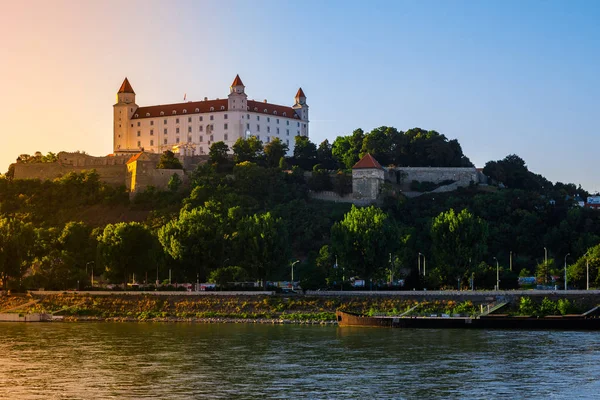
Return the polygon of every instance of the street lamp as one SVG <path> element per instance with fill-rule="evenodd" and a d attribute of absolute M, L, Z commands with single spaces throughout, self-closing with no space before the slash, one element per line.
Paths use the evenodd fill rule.
<path fill-rule="evenodd" d="M 589 290 L 589 250 L 586 254 L 586 272 L 587 270 L 586 277 L 586 290 Z"/>
<path fill-rule="evenodd" d="M 548 248 L 544 247 L 545 256 L 544 260 L 544 284 L 547 284 L 547 249 Z"/>
<path fill-rule="evenodd" d="M 512 271 L 512 256 L 513 252 L 511 250 L 510 253 L 510 263 L 509 270 Z"/>
<path fill-rule="evenodd" d="M 567 253 L 565 256 L 564 261 L 564 279 L 565 281 L 564 286 L 565 292 L 567 289 L 567 261 L 566 263 L 567 258 L 570 254 L 571 253 Z"/>
<path fill-rule="evenodd" d="M 88 265 L 92 264 L 91 275 L 91 286 L 93 289 L 94 283 L 94 274 L 93 265 L 95 265 L 95 262 L 93 261 L 91 261 L 86 263 L 86 276 L 87 274 Z"/>
<path fill-rule="evenodd" d="M 499 275 L 499 265 L 498 261 L 496 257 L 493 257 L 494 260 L 496 260 L 497 268 L 497 282 L 496 289 L 499 290 L 500 290 L 499 286 L 500 282 Z"/>
<path fill-rule="evenodd" d="M 423 275 L 425 278 L 426 274 L 426 259 L 425 255 L 419 252 L 418 254 L 419 258 L 419 275 L 420 273 L 420 258 L 422 255 L 423 259 Z"/>
<path fill-rule="evenodd" d="M 297 261 L 292 262 L 291 267 L 291 275 L 292 289 L 294 285 L 294 267 L 299 261 L 300 260 L 295 260 Z"/>

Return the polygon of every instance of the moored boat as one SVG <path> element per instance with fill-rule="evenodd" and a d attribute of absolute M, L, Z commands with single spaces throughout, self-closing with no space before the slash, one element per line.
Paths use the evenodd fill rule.
<path fill-rule="evenodd" d="M 531 330 L 536 329 L 549 330 L 553 329 L 562 330 L 600 330 L 600 319 L 597 314 L 597 308 L 583 314 L 558 316 L 535 317 L 531 316 L 485 315 L 474 317 L 433 316 L 429 317 L 417 316 L 368 316 L 342 311 L 336 311 L 336 318 L 339 327 L 380 327 L 422 329 L 516 329 Z"/>

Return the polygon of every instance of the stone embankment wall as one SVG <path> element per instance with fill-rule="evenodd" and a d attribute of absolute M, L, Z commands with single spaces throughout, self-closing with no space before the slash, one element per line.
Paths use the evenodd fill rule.
<path fill-rule="evenodd" d="M 149 186 L 153 186 L 158 189 L 166 189 L 169 181 L 174 174 L 178 175 L 184 184 L 186 181 L 186 176 L 183 170 L 179 169 L 156 169 L 156 162 L 152 161 L 136 161 L 127 165 L 127 187 L 131 193 L 142 192 Z"/>
<path fill-rule="evenodd" d="M 360 206 L 366 206 L 371 204 L 376 203 L 376 201 L 368 198 L 356 199 L 350 194 L 346 196 L 341 196 L 335 192 L 331 191 L 327 191 L 317 192 L 309 191 L 309 196 L 314 199 L 334 202 L 339 203 L 349 203 L 354 204 Z"/>
<path fill-rule="evenodd" d="M 94 169 L 100 175 L 100 180 L 112 185 L 124 185 L 127 175 L 126 165 L 123 164 L 111 165 L 97 165 L 93 166 L 87 165 L 80 166 L 76 165 L 66 165 L 58 163 L 37 163 L 31 164 L 15 163 L 14 166 L 14 179 L 29 179 L 52 180 L 63 176 L 71 172 L 81 173 L 81 172 Z"/>
<path fill-rule="evenodd" d="M 439 183 L 445 181 L 451 180 L 456 182 L 458 186 L 468 186 L 471 182 L 478 183 L 479 179 L 477 168 L 447 168 L 425 167 L 397 167 L 395 168 L 389 168 L 386 172 L 386 179 L 392 182 L 396 182 L 396 174 L 399 170 L 403 175 L 403 181 L 407 183 L 414 181 Z"/>

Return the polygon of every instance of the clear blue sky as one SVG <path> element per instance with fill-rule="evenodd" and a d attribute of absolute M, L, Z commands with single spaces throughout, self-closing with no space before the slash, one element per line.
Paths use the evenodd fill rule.
<path fill-rule="evenodd" d="M 478 167 L 512 153 L 522 156 L 531 169 L 553 181 L 574 182 L 591 191 L 600 190 L 597 155 L 600 144 L 600 1 L 295 1 L 118 1 L 98 2 L 65 1 L 9 2 L 0 16 L 0 33 L 4 39 L 0 52 L 0 75 L 3 91 L 0 106 L 5 116 L 0 164 L 7 166 L 18 154 L 79 149 L 98 156 L 112 152 L 112 107 L 117 89 L 126 75 L 131 80 L 139 105 L 180 102 L 186 92 L 188 100 L 225 97 L 236 72 L 242 77 L 250 98 L 291 105 L 298 86 L 303 86 L 311 112 L 310 137 L 316 143 L 350 133 L 357 127 L 367 131 L 384 124 L 404 130 L 414 127 L 436 130 L 460 142 L 464 151 Z"/>

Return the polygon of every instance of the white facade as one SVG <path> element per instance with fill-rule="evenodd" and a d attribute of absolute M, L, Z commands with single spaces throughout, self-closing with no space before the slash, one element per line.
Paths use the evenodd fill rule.
<path fill-rule="evenodd" d="M 308 108 L 303 90 L 299 89 L 292 107 L 272 104 L 247 99 L 244 86 L 240 78 L 236 76 L 227 99 L 208 100 L 155 106 L 139 107 L 135 102 L 135 94 L 126 77 L 117 95 L 117 102 L 114 106 L 114 153 L 121 153 L 145 151 L 159 153 L 168 150 L 188 155 L 207 154 L 212 143 L 223 140 L 230 148 L 241 137 L 257 136 L 265 145 L 276 137 L 289 146 L 289 153 L 293 152 L 295 136 L 308 136 L 309 127 Z"/>

